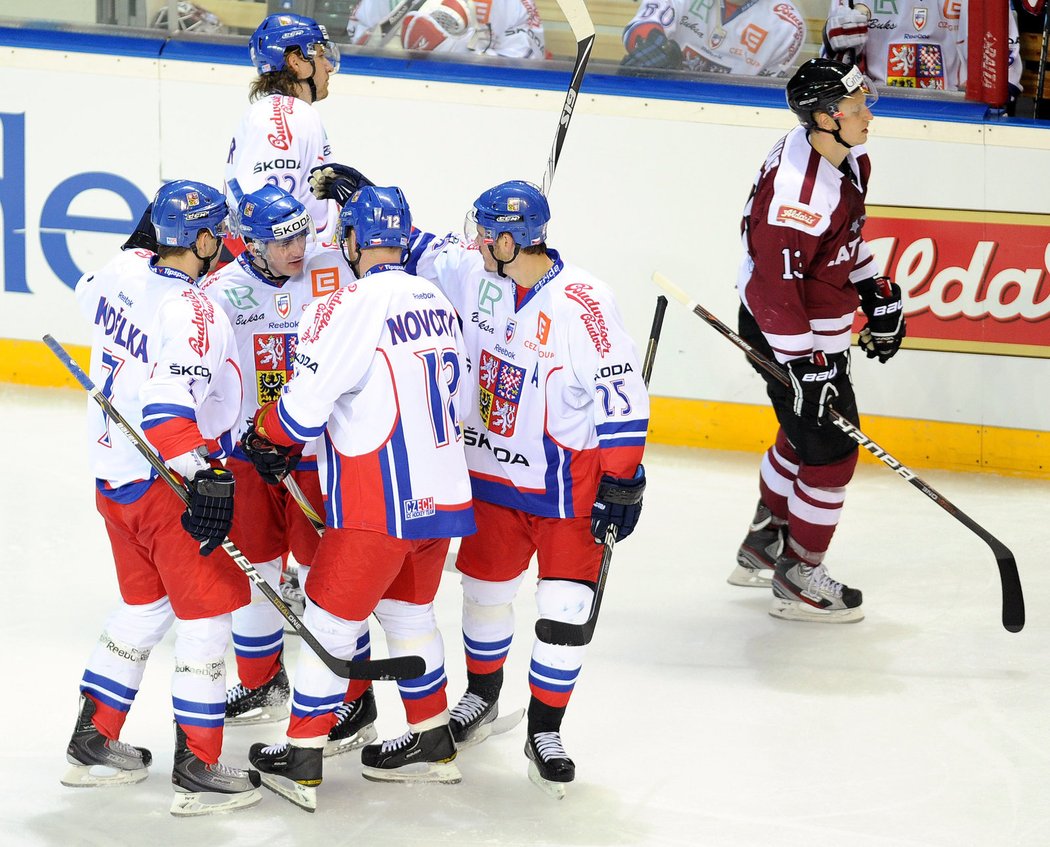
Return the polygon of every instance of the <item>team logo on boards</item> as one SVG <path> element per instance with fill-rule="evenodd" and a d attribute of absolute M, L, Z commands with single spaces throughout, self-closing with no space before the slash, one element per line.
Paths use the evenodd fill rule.
<path fill-rule="evenodd" d="M 283 387 L 292 377 L 296 349 L 298 340 L 296 333 L 261 333 L 253 335 L 253 352 L 256 374 L 258 400 L 260 405 L 279 399 Z"/>
<path fill-rule="evenodd" d="M 490 431 L 508 437 L 514 434 L 519 403 L 526 374 L 525 369 L 511 364 L 484 350 L 481 354 L 479 373 L 479 403 L 482 421 Z"/>
<path fill-rule="evenodd" d="M 287 319 L 291 312 L 291 295 L 286 292 L 275 293 L 274 300 L 275 308 L 278 315 L 283 319 Z"/>

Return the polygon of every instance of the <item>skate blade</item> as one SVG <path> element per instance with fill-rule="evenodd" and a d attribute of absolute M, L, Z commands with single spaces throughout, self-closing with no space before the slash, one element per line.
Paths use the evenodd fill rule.
<path fill-rule="evenodd" d="M 489 723 L 481 725 L 472 736 L 461 742 L 457 742 L 457 750 L 461 751 L 478 745 L 492 735 L 499 735 L 508 732 L 518 725 L 524 717 L 525 709 L 519 709 L 509 714 L 498 717 Z"/>
<path fill-rule="evenodd" d="M 243 808 L 248 808 L 261 802 L 262 796 L 258 789 L 232 794 L 213 792 L 184 792 L 177 789 L 170 808 L 171 815 L 182 817 L 199 816 L 223 813 Z"/>
<path fill-rule="evenodd" d="M 262 707 L 250 710 L 234 717 L 227 717 L 224 722 L 226 727 L 249 726 L 280 722 L 285 720 L 289 717 L 290 711 L 287 704 L 282 705 Z"/>
<path fill-rule="evenodd" d="M 301 785 L 300 783 L 282 777 L 261 773 L 261 779 L 263 786 L 308 812 L 312 813 L 316 811 L 317 804 L 316 793 L 316 786 Z"/>
<path fill-rule="evenodd" d="M 144 768 L 131 770 L 123 770 L 101 765 L 92 765 L 74 764 L 60 780 L 62 785 L 75 788 L 108 787 L 138 783 L 144 781 L 148 776 L 148 769 Z"/>
<path fill-rule="evenodd" d="M 774 570 L 769 568 L 752 569 L 738 564 L 727 579 L 728 584 L 741 587 L 756 587 L 769 589 L 772 583 Z"/>
<path fill-rule="evenodd" d="M 818 610 L 800 601 L 786 600 L 778 597 L 774 597 L 768 613 L 773 617 L 787 620 L 833 624 L 855 623 L 864 619 L 864 612 L 862 608 L 846 609 L 828 611 Z"/>
<path fill-rule="evenodd" d="M 455 763 L 451 761 L 444 762 L 421 762 L 408 765 L 398 769 L 379 769 L 365 766 L 362 770 L 362 775 L 365 779 L 376 782 L 427 783 L 458 784 L 462 779 L 461 773 Z"/>
<path fill-rule="evenodd" d="M 373 723 L 361 728 L 354 736 L 336 741 L 328 741 L 324 748 L 324 757 L 330 757 L 356 750 L 377 740 L 378 734 Z"/>
<path fill-rule="evenodd" d="M 566 783 L 555 782 L 545 779 L 541 776 L 535 763 L 530 760 L 529 765 L 528 774 L 530 781 L 548 796 L 554 799 L 559 800 L 564 799 L 566 792 Z"/>

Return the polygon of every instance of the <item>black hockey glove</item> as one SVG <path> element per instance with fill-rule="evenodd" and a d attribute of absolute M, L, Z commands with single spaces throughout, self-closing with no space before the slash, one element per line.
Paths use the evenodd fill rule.
<path fill-rule="evenodd" d="M 121 250 L 145 249 L 155 253 L 158 249 L 158 243 L 156 239 L 156 231 L 151 220 L 153 206 L 151 202 L 146 208 L 135 229 L 121 246 Z"/>
<path fill-rule="evenodd" d="M 792 412 L 801 418 L 811 420 L 819 426 L 824 422 L 833 403 L 839 392 L 833 383 L 839 373 L 837 362 L 828 360 L 823 352 L 817 351 L 807 358 L 793 359 L 786 364 L 793 396 L 792 401 Z"/>
<path fill-rule="evenodd" d="M 320 200 L 333 199 L 341 208 L 360 187 L 374 186 L 374 183 L 353 167 L 332 163 L 311 169 L 309 178 L 310 190 L 315 197 Z"/>
<path fill-rule="evenodd" d="M 295 468 L 301 459 L 302 445 L 290 447 L 273 444 L 257 432 L 255 420 L 253 420 L 241 440 L 240 446 L 245 455 L 252 463 L 263 480 L 270 485 L 278 485 L 284 477 Z"/>
<path fill-rule="evenodd" d="M 679 46 L 675 41 L 669 40 L 661 29 L 653 29 L 650 33 L 636 42 L 634 47 L 621 62 L 621 66 L 625 68 L 642 69 L 666 69 L 674 70 L 682 68 L 682 52 Z"/>
<path fill-rule="evenodd" d="M 856 283 L 856 288 L 861 298 L 861 307 L 869 320 L 859 334 L 858 344 L 865 352 L 868 358 L 878 358 L 880 363 L 884 363 L 894 356 L 906 335 L 906 322 L 904 317 L 901 287 L 884 277 L 878 277 Z"/>
<path fill-rule="evenodd" d="M 646 483 L 644 467 L 640 464 L 633 478 L 624 479 L 602 476 L 591 512 L 591 531 L 597 543 L 604 543 L 609 526 L 615 526 L 617 530 L 617 540 L 623 540 L 631 534 L 638 522 L 642 506 L 642 499 Z"/>
<path fill-rule="evenodd" d="M 220 546 L 228 534 L 232 523 L 234 506 L 234 478 L 231 472 L 221 468 L 212 468 L 198 471 L 188 485 L 191 502 L 181 517 L 183 527 L 191 537 L 200 542 L 200 555 L 207 556 Z"/>

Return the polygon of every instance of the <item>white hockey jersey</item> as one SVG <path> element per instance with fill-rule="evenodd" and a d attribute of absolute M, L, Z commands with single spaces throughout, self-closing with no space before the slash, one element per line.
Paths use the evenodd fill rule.
<path fill-rule="evenodd" d="M 82 276 L 74 291 L 82 313 L 93 324 L 90 377 L 134 428 L 148 439 L 165 459 L 185 454 L 204 441 L 215 458 L 228 455 L 232 446 L 231 430 L 236 426 L 241 406 L 241 381 L 233 332 L 226 315 L 195 287 L 189 276 L 177 270 L 155 266 L 153 253 L 143 250 L 121 253 L 99 271 Z M 100 492 L 120 502 L 131 502 L 143 493 L 156 473 L 127 438 L 117 431 L 94 401 L 89 402 L 90 461 Z"/>
<path fill-rule="evenodd" d="M 206 277 L 199 286 L 229 317 L 236 338 L 244 385 L 244 395 L 239 423 L 235 436 L 234 456 L 246 460 L 237 443 L 261 405 L 279 399 L 284 385 L 291 379 L 298 338 L 299 322 L 308 305 L 315 299 L 326 296 L 353 281 L 355 277 L 335 245 L 315 242 L 307 244 L 302 270 L 279 286 L 263 276 L 251 264 L 245 252 L 238 259 Z M 303 452 L 309 458 L 316 453 L 316 445 L 310 444 Z M 311 466 L 304 462 L 298 466 L 306 470 Z"/>
<path fill-rule="evenodd" d="M 861 53 L 861 65 L 873 82 L 892 86 L 946 90 L 965 89 L 967 77 L 966 49 L 968 4 L 963 0 L 911 0 L 907 3 L 889 3 L 872 0 L 864 6 L 870 9 L 867 38 Z M 1019 88 L 1022 69 L 1016 13 L 1011 9 L 1008 18 L 1009 55 L 1008 78 L 1010 83 Z M 848 6 L 848 0 L 830 0 L 829 15 L 834 14 L 838 6 Z"/>
<path fill-rule="evenodd" d="M 325 435 L 318 459 L 329 526 L 366 529 L 408 539 L 464 536 L 476 531 L 460 421 L 461 388 L 466 369 L 460 353 L 458 318 L 452 305 L 434 286 L 394 265 L 379 265 L 361 279 L 310 305 L 301 321 L 294 375 L 263 424 L 270 438 L 284 436 L 286 443 L 304 443 Z"/>
<path fill-rule="evenodd" d="M 626 331 L 608 286 L 576 266 L 564 264 L 555 251 L 549 251 L 554 267 L 516 304 L 517 283 L 486 272 L 478 249 L 451 235 L 439 240 L 427 233 L 413 246 L 411 268 L 437 283 L 462 315 L 465 350 L 471 361 L 473 390 L 477 399 L 465 409 L 467 459 L 475 498 L 546 517 L 589 516 L 601 476 L 632 477 L 642 458 L 649 419 L 649 399 L 634 343 Z"/>
<path fill-rule="evenodd" d="M 310 213 L 319 238 L 334 240 L 339 211 L 334 201 L 317 200 L 310 191 L 309 180 L 310 169 L 332 161 L 331 150 L 319 111 L 311 104 L 294 97 L 271 94 L 252 103 L 244 114 L 231 142 L 225 170 L 226 193 L 231 210 L 237 208 L 239 198 L 231 191 L 230 182 L 235 178 L 242 194 L 251 193 L 268 182 L 287 191 L 302 203 Z"/>
<path fill-rule="evenodd" d="M 655 28 L 663 29 L 666 36 L 681 48 L 684 68 L 694 71 L 770 76 L 786 76 L 794 65 L 805 39 L 806 29 L 803 15 L 791 0 L 746 0 L 738 4 L 720 0 L 642 0 L 637 13 L 625 29 L 622 41 L 630 52 L 636 40 L 643 39 Z"/>

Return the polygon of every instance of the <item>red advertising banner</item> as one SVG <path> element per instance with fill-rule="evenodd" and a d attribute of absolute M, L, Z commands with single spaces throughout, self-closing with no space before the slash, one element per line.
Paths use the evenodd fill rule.
<path fill-rule="evenodd" d="M 902 286 L 909 331 L 905 346 L 911 348 L 1050 358 L 1050 215 L 1024 214 L 869 206 L 863 234 L 885 274 Z M 861 318 L 855 326 L 855 331 L 864 324 Z"/>

